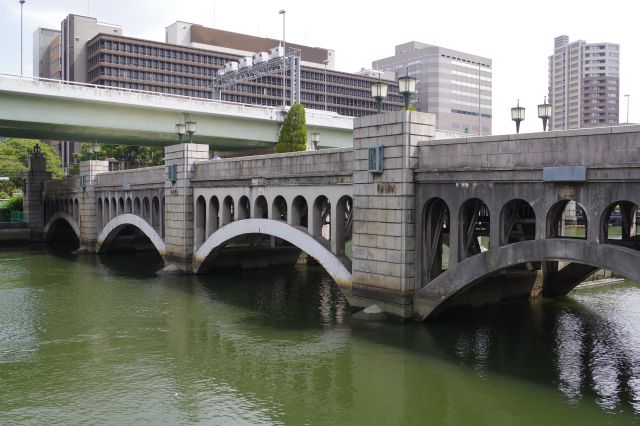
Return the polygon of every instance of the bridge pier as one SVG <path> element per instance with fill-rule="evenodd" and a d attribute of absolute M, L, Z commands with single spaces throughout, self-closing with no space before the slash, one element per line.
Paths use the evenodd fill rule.
<path fill-rule="evenodd" d="M 25 220 L 29 225 L 31 242 L 42 242 L 44 237 L 43 232 L 45 221 L 45 215 L 43 197 L 44 182 L 51 179 L 51 173 L 46 171 L 46 158 L 44 154 L 40 152 L 39 148 L 37 144 L 32 153 L 30 153 L 28 163 L 28 170 L 25 181 L 23 208 L 25 215 Z"/>
<path fill-rule="evenodd" d="M 108 172 L 109 168 L 109 161 L 97 160 L 81 161 L 79 167 L 81 176 L 84 176 L 84 186 L 82 189 L 82 195 L 80 198 L 79 215 L 78 219 L 80 231 L 79 243 L 80 245 L 78 252 L 96 253 L 98 226 L 96 212 L 96 202 L 95 187 L 97 176 L 102 173 Z"/>
<path fill-rule="evenodd" d="M 354 198 L 352 272 L 353 284 L 349 302 L 355 307 L 366 307 L 375 304 L 392 316 L 407 319 L 413 316 L 413 295 L 416 289 L 415 232 L 416 212 L 414 170 L 418 164 L 418 143 L 432 139 L 435 131 L 435 116 L 431 114 L 403 111 L 394 112 L 356 118 L 354 122 L 354 156 L 353 189 Z M 368 147 L 383 145 L 383 170 L 380 174 L 368 171 Z"/>
<path fill-rule="evenodd" d="M 165 227 L 165 272 L 174 270 L 192 273 L 192 261 L 194 250 L 194 206 L 192 180 L 195 161 L 208 160 L 209 154 L 209 146 L 203 144 L 183 143 L 165 147 L 165 164 L 167 177 L 165 181 L 165 215 L 164 219 Z M 174 165 L 176 170 L 175 181 L 170 178 L 169 171 Z"/>

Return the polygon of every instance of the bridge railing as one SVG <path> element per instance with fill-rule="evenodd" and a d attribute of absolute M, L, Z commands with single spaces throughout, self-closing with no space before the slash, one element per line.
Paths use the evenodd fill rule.
<path fill-rule="evenodd" d="M 100 173 L 96 178 L 96 187 L 106 187 L 121 186 L 126 184 L 133 185 L 164 184 L 165 176 L 165 165 L 157 166 Z"/>
<path fill-rule="evenodd" d="M 339 176 L 350 176 L 353 172 L 353 148 L 339 148 L 316 151 L 310 151 L 280 154 L 272 154 L 205 161 L 196 163 L 194 176 L 193 180 L 223 180 L 286 177 Z"/>
<path fill-rule="evenodd" d="M 262 108 L 270 110 L 274 107 L 259 105 L 249 104 L 205 98 L 188 96 L 135 89 L 124 88 L 77 82 L 54 79 L 43 78 L 10 74 L 0 73 L 0 79 L 8 78 L 18 81 L 39 82 L 56 86 L 87 88 L 103 90 L 110 92 L 117 92 L 156 96 L 163 98 L 180 99 L 230 105 L 239 106 L 244 106 L 254 108 Z"/>

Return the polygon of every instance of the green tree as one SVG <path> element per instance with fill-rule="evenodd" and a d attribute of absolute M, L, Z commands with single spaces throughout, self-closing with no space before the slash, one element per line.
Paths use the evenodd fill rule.
<path fill-rule="evenodd" d="M 64 173 L 61 167 L 60 159 L 51 147 L 36 140 L 10 138 L 0 142 L 0 176 L 5 176 L 10 178 L 9 184 L 7 189 L 10 193 L 21 187 L 24 173 L 27 171 L 29 154 L 33 151 L 34 145 L 39 144 L 41 152 L 46 156 L 46 167 L 47 171 L 51 172 L 54 179 L 59 179 L 63 177 Z"/>
<path fill-rule="evenodd" d="M 276 146 L 276 152 L 281 153 L 286 152 L 305 151 L 307 146 L 306 143 L 307 132 L 306 123 L 305 110 L 302 104 L 294 104 L 290 109 L 284 121 Z"/>
<path fill-rule="evenodd" d="M 75 162 L 70 168 L 69 173 L 73 175 L 78 175 L 78 162 L 88 160 L 103 160 L 112 158 L 125 163 L 125 168 L 134 168 L 154 166 L 163 164 L 164 148 L 162 147 L 137 146 L 131 145 L 112 145 L 106 144 L 96 145 L 100 148 L 98 152 L 90 152 L 91 143 L 81 143 L 81 151 L 74 153 Z"/>

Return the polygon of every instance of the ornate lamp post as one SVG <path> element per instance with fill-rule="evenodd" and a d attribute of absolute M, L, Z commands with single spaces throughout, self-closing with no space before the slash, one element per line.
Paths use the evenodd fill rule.
<path fill-rule="evenodd" d="M 371 96 L 376 100 L 377 113 L 381 113 L 382 103 L 383 99 L 387 97 L 388 84 L 381 81 L 380 75 L 377 82 L 372 83 L 371 88 Z"/>
<path fill-rule="evenodd" d="M 410 77 L 408 71 L 407 67 L 407 74 L 403 77 L 398 78 L 399 88 L 399 92 L 403 95 L 404 99 L 404 105 L 405 109 L 409 110 L 409 100 L 411 96 L 416 92 L 416 80 L 414 77 Z"/>
<path fill-rule="evenodd" d="M 320 133 L 313 132 L 315 133 L 311 133 L 311 140 L 313 147 L 313 149 L 314 151 L 318 149 L 318 145 L 320 141 Z"/>
<path fill-rule="evenodd" d="M 542 119 L 543 123 L 543 131 L 546 131 L 548 118 L 551 118 L 552 112 L 552 105 L 548 103 L 547 104 L 547 99 L 545 95 L 543 104 L 539 104 L 538 107 L 538 117 Z"/>
<path fill-rule="evenodd" d="M 176 123 L 175 128 L 175 133 L 178 135 L 179 139 L 179 143 L 182 143 L 182 139 L 183 137 L 186 133 L 186 125 L 182 123 Z"/>
<path fill-rule="evenodd" d="M 189 120 L 185 122 L 186 130 L 186 131 L 189 135 L 189 143 L 193 143 L 193 135 L 197 130 L 197 124 L 194 120 L 193 122 L 190 115 Z"/>
<path fill-rule="evenodd" d="M 525 117 L 525 108 L 519 106 L 519 99 L 516 107 L 511 108 L 511 112 L 512 120 L 515 121 L 516 125 L 516 132 L 519 133 L 520 123 L 522 121 L 524 121 Z"/>

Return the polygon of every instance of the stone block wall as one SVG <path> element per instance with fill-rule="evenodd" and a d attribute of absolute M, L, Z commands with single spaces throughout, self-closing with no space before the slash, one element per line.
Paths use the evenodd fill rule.
<path fill-rule="evenodd" d="M 362 307 L 377 304 L 388 313 L 407 319 L 413 315 L 412 297 L 416 288 L 415 277 L 415 228 L 416 214 L 414 170 L 418 165 L 418 143 L 433 138 L 435 131 L 435 118 L 433 114 L 403 111 L 356 118 L 354 122 L 354 166 L 353 177 L 354 211 L 352 265 L 353 284 L 351 304 Z M 383 145 L 383 173 L 368 172 L 368 148 L 375 145 Z"/>

